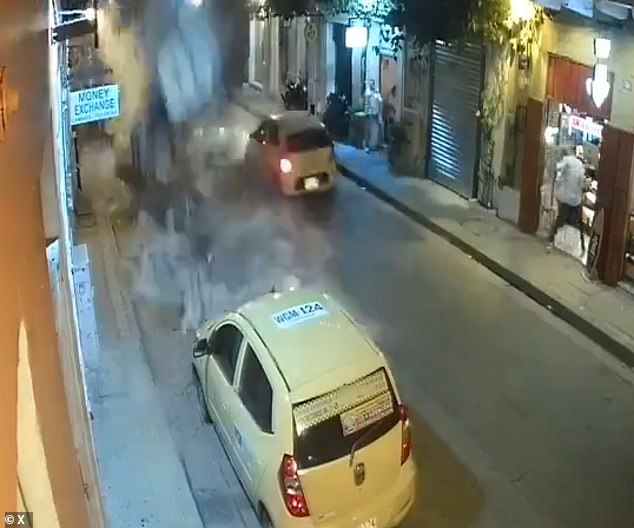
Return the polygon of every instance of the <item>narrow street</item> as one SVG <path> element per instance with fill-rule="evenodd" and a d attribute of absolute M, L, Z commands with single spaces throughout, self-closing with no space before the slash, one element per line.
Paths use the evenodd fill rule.
<path fill-rule="evenodd" d="M 198 228 L 211 236 L 213 257 L 208 265 L 208 283 L 199 285 L 213 300 L 213 306 L 206 305 L 207 316 L 216 314 L 291 278 L 311 287 L 329 290 L 366 327 L 390 360 L 403 395 L 414 417 L 414 451 L 420 470 L 418 501 L 402 528 L 537 528 L 630 528 L 634 520 L 634 377 L 594 344 L 538 306 L 445 241 L 412 222 L 342 177 L 333 197 L 294 200 L 282 198 L 262 184 L 254 168 L 238 164 L 217 168 L 199 166 L 200 189 L 207 189 L 209 212 Z M 149 278 L 138 274 L 145 246 L 138 229 L 121 222 L 115 226 L 121 281 L 130 292 L 145 351 L 173 438 L 187 472 L 196 502 L 205 526 L 253 526 L 254 521 L 211 427 L 202 423 L 190 368 L 192 335 L 181 332 L 182 304 L 180 294 L 170 294 L 175 272 Z M 235 108 L 241 126 L 250 133 L 256 119 Z M 159 288 L 162 298 L 149 296 L 147 280 Z M 229 511 L 235 507 L 245 514 L 237 518 Z"/>

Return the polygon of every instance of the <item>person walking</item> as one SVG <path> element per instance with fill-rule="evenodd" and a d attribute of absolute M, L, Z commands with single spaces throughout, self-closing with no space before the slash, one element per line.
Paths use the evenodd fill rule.
<path fill-rule="evenodd" d="M 558 172 L 554 182 L 555 192 L 555 197 L 558 203 L 558 214 L 549 236 L 549 243 L 552 248 L 557 232 L 566 224 L 579 228 L 582 253 L 585 253 L 585 241 L 583 232 L 582 211 L 582 204 L 585 175 L 583 163 L 576 157 L 574 145 L 565 148 L 564 156 L 557 166 Z"/>

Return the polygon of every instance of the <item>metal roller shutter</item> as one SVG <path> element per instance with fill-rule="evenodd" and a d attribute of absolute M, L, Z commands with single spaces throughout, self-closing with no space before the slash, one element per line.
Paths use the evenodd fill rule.
<path fill-rule="evenodd" d="M 483 85 L 483 48 L 480 44 L 467 43 L 457 46 L 451 46 L 441 43 L 436 43 L 434 48 L 430 151 L 428 162 L 428 177 L 467 198 L 476 197 L 476 168 L 479 156 L 479 124 L 478 113 Z"/>

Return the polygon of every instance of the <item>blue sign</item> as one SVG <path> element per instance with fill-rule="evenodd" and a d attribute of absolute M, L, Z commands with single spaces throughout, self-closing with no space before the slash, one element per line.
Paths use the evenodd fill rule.
<path fill-rule="evenodd" d="M 118 117 L 120 113 L 119 92 L 119 85 L 106 85 L 98 87 L 76 91 L 70 93 L 70 117 L 71 125 L 78 125 L 98 121 L 110 119 Z"/>

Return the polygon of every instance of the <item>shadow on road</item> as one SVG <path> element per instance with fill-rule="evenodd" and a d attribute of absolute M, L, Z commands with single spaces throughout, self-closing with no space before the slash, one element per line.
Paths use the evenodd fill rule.
<path fill-rule="evenodd" d="M 410 409 L 414 438 L 413 452 L 419 471 L 417 479 L 417 496 L 414 508 L 399 528 L 467 528 L 473 526 L 480 515 L 484 506 L 485 496 L 476 479 L 453 453 L 445 441 L 414 411 Z"/>

